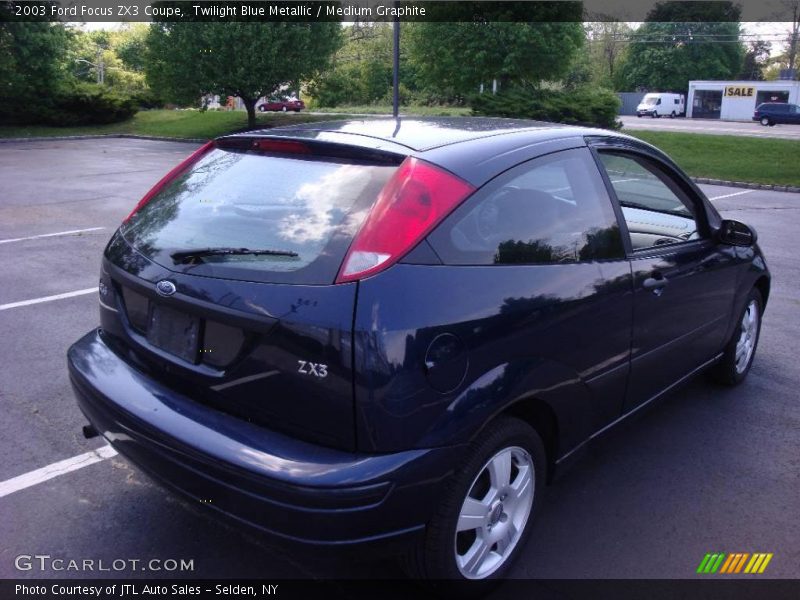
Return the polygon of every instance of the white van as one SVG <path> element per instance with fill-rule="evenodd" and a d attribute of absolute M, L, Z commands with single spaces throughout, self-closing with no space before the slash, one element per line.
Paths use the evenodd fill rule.
<path fill-rule="evenodd" d="M 637 107 L 636 113 L 637 117 L 650 116 L 654 118 L 658 118 L 662 116 L 668 116 L 672 118 L 685 115 L 685 98 L 683 94 L 663 93 L 647 93 Z"/>

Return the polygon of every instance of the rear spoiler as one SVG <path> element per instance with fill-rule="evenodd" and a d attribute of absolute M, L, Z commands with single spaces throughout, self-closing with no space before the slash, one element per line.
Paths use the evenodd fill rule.
<path fill-rule="evenodd" d="M 221 137 L 214 141 L 215 147 L 228 150 L 253 151 L 274 154 L 295 155 L 299 158 L 323 156 L 327 157 L 363 161 L 380 164 L 398 165 L 406 158 L 407 152 L 395 151 L 345 143 L 299 136 L 277 135 L 265 135 L 261 132 L 250 134 L 239 134 Z"/>

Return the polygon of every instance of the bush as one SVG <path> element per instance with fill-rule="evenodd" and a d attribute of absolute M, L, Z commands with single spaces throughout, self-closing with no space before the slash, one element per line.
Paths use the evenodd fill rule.
<path fill-rule="evenodd" d="M 0 122 L 11 124 L 29 124 L 63 126 L 73 126 L 114 123 L 131 118 L 137 112 L 137 102 L 129 97 L 117 94 L 98 84 L 78 83 L 55 91 L 50 95 L 31 98 L 19 97 L 5 103 L 0 112 Z"/>
<path fill-rule="evenodd" d="M 602 89 L 580 88 L 568 91 L 516 88 L 496 94 L 485 93 L 471 98 L 470 103 L 473 115 L 478 115 L 523 118 L 569 124 L 594 126 L 617 129 L 620 125 L 616 119 L 620 104 L 618 97 L 612 92 Z"/>

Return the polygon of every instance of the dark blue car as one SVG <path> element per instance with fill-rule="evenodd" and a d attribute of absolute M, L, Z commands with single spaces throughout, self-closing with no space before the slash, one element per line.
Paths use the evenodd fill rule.
<path fill-rule="evenodd" d="M 777 124 L 800 124 L 800 106 L 793 104 L 773 102 L 768 102 L 757 105 L 752 120 L 760 122 L 763 126 L 773 126 Z"/>
<path fill-rule="evenodd" d="M 704 369 L 726 384 L 740 383 L 751 368 L 771 279 L 751 228 L 721 218 L 699 189 L 660 150 L 613 132 L 523 121 L 464 118 L 319 123 L 226 136 L 204 146 L 166 176 L 145 196 L 111 239 L 103 256 L 99 288 L 101 324 L 68 350 L 69 373 L 81 407 L 92 427 L 126 457 L 164 484 L 210 508 L 284 539 L 316 546 L 373 546 L 411 554 L 406 563 L 417 576 L 479 580 L 502 577 L 523 545 L 547 482 L 602 434 Z"/>

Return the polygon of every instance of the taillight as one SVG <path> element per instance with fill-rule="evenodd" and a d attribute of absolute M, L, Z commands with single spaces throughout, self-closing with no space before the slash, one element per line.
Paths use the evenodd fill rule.
<path fill-rule="evenodd" d="M 406 159 L 381 191 L 374 206 L 350 246 L 336 281 L 340 283 L 357 280 L 384 270 L 396 262 L 420 241 L 475 189 L 472 185 L 449 173 L 421 160 L 411 157 Z"/>
<path fill-rule="evenodd" d="M 131 212 L 122 222 L 127 222 L 160 191 L 170 182 L 176 178 L 190 166 L 196 162 L 206 153 L 214 147 L 214 141 L 209 141 L 194 152 L 171 170 L 148 191 Z"/>

